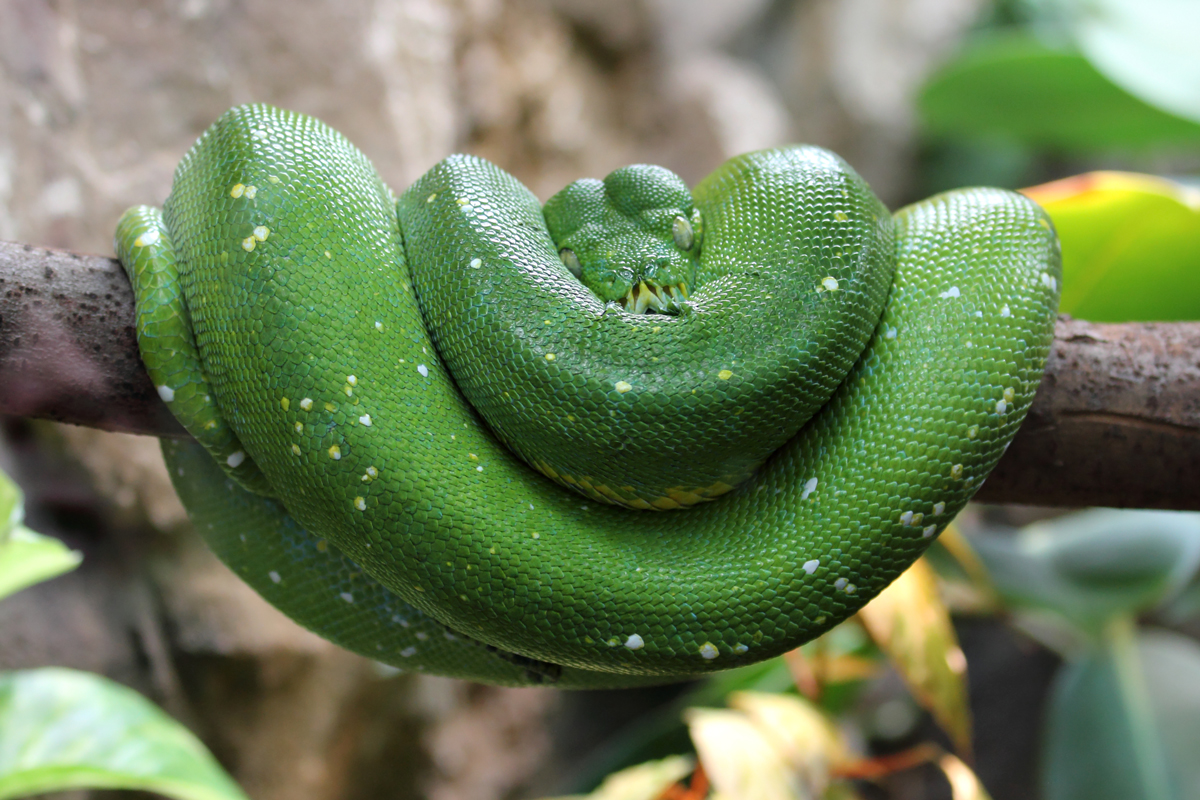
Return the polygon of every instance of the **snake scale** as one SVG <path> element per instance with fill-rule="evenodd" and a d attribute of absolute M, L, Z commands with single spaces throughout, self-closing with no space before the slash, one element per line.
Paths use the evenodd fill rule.
<path fill-rule="evenodd" d="M 396 198 L 353 144 L 315 119 L 259 104 L 227 111 L 184 156 L 163 209 L 131 208 L 119 222 L 115 246 L 137 292 L 137 332 L 144 362 L 160 394 L 198 442 L 163 441 L 176 491 L 214 552 L 262 595 L 299 623 L 343 646 L 397 667 L 499 684 L 612 687 L 662 682 L 761 661 L 810 640 L 856 611 L 913 561 L 966 503 L 1008 446 L 1032 401 L 1050 345 L 1060 277 L 1059 246 L 1048 218 L 1031 200 L 997 189 L 963 189 L 889 213 L 848 165 L 820 147 L 793 147 L 748 154 L 727 162 L 692 191 L 668 170 L 641 165 L 573 184 L 543 205 L 514 178 L 481 158 L 452 155 Z"/>

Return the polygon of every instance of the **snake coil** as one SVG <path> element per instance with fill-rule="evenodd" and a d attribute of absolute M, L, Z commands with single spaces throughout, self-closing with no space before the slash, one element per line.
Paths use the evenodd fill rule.
<path fill-rule="evenodd" d="M 661 168 L 632 167 L 569 187 L 543 207 L 517 180 L 480 158 L 451 156 L 396 199 L 361 152 L 322 122 L 256 104 L 227 111 L 184 157 L 163 210 L 137 206 L 119 223 L 115 245 L 135 287 L 142 358 L 162 397 L 200 444 L 163 441 L 172 479 L 195 524 L 218 556 L 283 613 L 338 644 L 397 667 L 495 683 L 599 687 L 661 682 L 763 660 L 813 638 L 854 612 L 910 564 L 967 502 L 1012 440 L 1040 380 L 1052 335 L 1061 272 L 1057 241 L 1047 216 L 1031 200 L 998 189 L 969 189 L 943 194 L 889 215 L 845 162 L 819 148 L 785 148 L 734 158 L 691 191 Z"/>

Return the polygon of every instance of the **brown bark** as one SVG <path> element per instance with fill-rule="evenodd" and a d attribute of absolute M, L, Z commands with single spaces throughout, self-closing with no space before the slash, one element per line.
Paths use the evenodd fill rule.
<path fill-rule="evenodd" d="M 0 413 L 53 420 L 108 430 L 164 436 L 186 435 L 157 394 L 142 366 L 135 337 L 133 292 L 121 266 L 115 259 L 0 241 Z"/>
<path fill-rule="evenodd" d="M 1096 505 L 1200 510 L 1200 323 L 1098 324 L 1060 319 L 1045 376 L 1026 422 L 1004 458 L 975 498 L 983 502 L 1057 506 Z M 119 264 L 113 259 L 0 242 L 0 413 L 56 420 L 108 430 L 163 436 L 186 436 L 167 410 L 142 369 L 134 337 L 132 292 Z"/>
<path fill-rule="evenodd" d="M 1103 506 L 1200 510 L 1200 322 L 1099 324 L 1063 318 L 1058 323 L 1046 371 L 1028 416 L 1011 447 L 975 498 L 981 502 L 1054 506 Z"/>

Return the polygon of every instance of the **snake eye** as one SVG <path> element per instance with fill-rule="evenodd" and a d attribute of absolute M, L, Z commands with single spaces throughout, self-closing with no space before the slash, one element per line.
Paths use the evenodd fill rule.
<path fill-rule="evenodd" d="M 681 216 L 676 216 L 673 222 L 672 231 L 675 245 L 680 249 L 686 251 L 691 249 L 695 240 L 693 229 L 688 220 Z"/>
<path fill-rule="evenodd" d="M 564 248 L 559 251 L 560 258 L 569 271 L 577 278 L 581 278 L 582 270 L 580 262 L 574 251 L 568 248 Z"/>

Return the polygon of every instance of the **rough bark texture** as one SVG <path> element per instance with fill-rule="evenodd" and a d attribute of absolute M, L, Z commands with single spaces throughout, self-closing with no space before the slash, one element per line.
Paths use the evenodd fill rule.
<path fill-rule="evenodd" d="M 185 435 L 157 394 L 140 363 L 134 329 L 133 292 L 119 263 L 111 259 L 0 241 L 0 413 L 67 422 L 106 430 L 172 436 Z"/>
<path fill-rule="evenodd" d="M 1200 494 L 1193 479 L 1200 471 L 1200 323 L 1100 325 L 1064 318 L 1059 321 L 1047 369 L 1030 414 L 1011 447 L 975 499 L 986 502 L 1050 506 L 1101 506 L 1200 510 Z M 0 413 L 48 419 L 108 430 L 159 436 L 186 436 L 166 409 L 143 372 L 133 339 L 133 298 L 119 264 L 111 259 L 0 242 Z"/>
<path fill-rule="evenodd" d="M 1200 323 L 1099 324 L 1063 319 L 1058 324 L 1046 372 L 1029 415 L 1003 459 L 975 498 L 983 502 L 1065 506 L 1103 506 L 1200 510 L 1200 331 Z"/>

